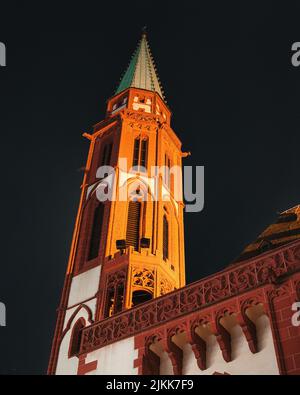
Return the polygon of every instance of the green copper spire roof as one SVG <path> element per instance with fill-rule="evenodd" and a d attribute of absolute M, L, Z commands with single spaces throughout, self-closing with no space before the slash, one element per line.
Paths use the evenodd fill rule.
<path fill-rule="evenodd" d="M 159 79 L 157 75 L 156 69 L 149 47 L 146 34 L 147 33 L 143 32 L 142 37 L 140 41 L 136 50 L 133 55 L 129 65 L 123 77 L 120 82 L 115 94 L 119 93 L 124 90 L 130 87 L 134 87 L 142 89 L 154 91 L 158 93 L 163 99 L 165 99 L 161 85 Z"/>

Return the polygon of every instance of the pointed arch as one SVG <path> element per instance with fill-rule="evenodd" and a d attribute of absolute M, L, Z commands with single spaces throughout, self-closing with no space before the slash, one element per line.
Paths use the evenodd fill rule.
<path fill-rule="evenodd" d="M 76 356 L 78 356 L 80 349 L 81 340 L 82 336 L 82 331 L 85 326 L 86 326 L 86 322 L 84 318 L 80 317 L 76 322 L 73 327 L 70 341 L 69 345 L 68 356 L 70 358 Z"/>
<path fill-rule="evenodd" d="M 75 310 L 70 317 L 65 328 L 62 333 L 60 340 L 60 344 L 66 334 L 70 329 L 74 320 L 78 314 L 82 309 L 86 311 L 87 315 L 87 319 L 88 323 L 92 324 L 94 322 L 93 319 L 93 314 L 90 308 L 85 304 L 80 304 Z"/>
<path fill-rule="evenodd" d="M 149 140 L 148 136 L 143 136 L 139 135 L 134 138 L 133 151 L 132 167 L 136 170 L 140 171 L 146 169 L 147 169 L 148 154 L 148 150 Z"/>
<path fill-rule="evenodd" d="M 130 197 L 133 191 L 138 187 L 139 187 L 141 195 L 141 197 L 140 195 L 141 200 L 147 201 L 152 200 L 150 201 L 155 201 L 155 197 L 153 192 L 151 191 L 151 187 L 144 178 L 135 176 L 134 176 L 127 179 L 122 186 L 122 188 L 127 188 L 127 193 L 129 198 Z"/>

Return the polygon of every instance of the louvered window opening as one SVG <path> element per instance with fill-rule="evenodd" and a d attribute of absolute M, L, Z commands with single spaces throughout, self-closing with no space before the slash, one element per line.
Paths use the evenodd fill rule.
<path fill-rule="evenodd" d="M 112 149 L 112 143 L 109 143 L 104 146 L 103 152 L 101 156 L 101 166 L 106 166 L 110 165 Z"/>
<path fill-rule="evenodd" d="M 126 240 L 126 246 L 133 246 L 136 251 L 138 251 L 139 245 L 140 227 L 140 223 L 141 203 L 139 202 L 135 202 L 131 201 L 129 202 L 128 213 L 127 225 Z"/>
<path fill-rule="evenodd" d="M 139 171 L 141 167 L 146 168 L 147 168 L 148 145 L 148 139 L 144 139 L 136 138 L 134 141 L 133 165 L 133 167 L 137 167 L 138 172 Z"/>
<path fill-rule="evenodd" d="M 113 144 L 111 143 L 107 143 L 103 148 L 100 155 L 98 167 L 109 166 L 111 162 L 111 157 Z M 105 173 L 101 178 L 102 179 L 107 177 L 109 173 Z M 98 168 L 97 169 L 98 171 Z"/>
<path fill-rule="evenodd" d="M 140 139 L 135 139 L 134 144 L 134 150 L 133 165 L 134 167 L 138 166 L 139 160 L 139 151 Z"/>
<path fill-rule="evenodd" d="M 169 225 L 166 216 L 164 216 L 163 219 L 163 259 L 165 260 L 169 258 Z"/>
<path fill-rule="evenodd" d="M 94 212 L 94 216 L 93 221 L 91 235 L 89 251 L 88 260 L 94 259 L 98 256 L 101 238 L 103 219 L 104 210 L 104 206 L 101 202 L 97 207 Z"/>
<path fill-rule="evenodd" d="M 170 188 L 170 174 L 171 162 L 168 156 L 165 153 L 165 173 L 164 180 L 166 185 Z"/>

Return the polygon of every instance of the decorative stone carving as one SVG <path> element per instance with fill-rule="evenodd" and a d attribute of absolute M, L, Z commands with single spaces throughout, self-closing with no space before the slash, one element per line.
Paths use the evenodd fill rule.
<path fill-rule="evenodd" d="M 154 274 L 154 270 L 150 270 L 145 268 L 142 269 L 137 267 L 133 268 L 132 277 L 133 281 L 132 285 L 134 286 L 132 287 L 139 287 L 153 291 L 154 287 L 154 279 L 155 281 Z"/>
<path fill-rule="evenodd" d="M 270 282 L 277 282 L 283 275 L 295 272 L 300 269 L 300 242 L 296 244 L 283 248 L 278 252 L 271 252 L 263 257 L 244 263 L 232 266 L 221 273 L 199 281 L 173 292 L 121 313 L 104 321 L 100 321 L 83 329 L 83 337 L 81 347 L 81 352 L 88 352 L 124 338 L 128 337 L 155 326 L 163 325 L 175 319 L 177 320 L 202 311 L 211 307 L 212 309 L 220 302 L 226 303 L 227 299 L 231 301 L 227 309 L 234 309 L 252 352 L 256 352 L 256 342 L 254 328 L 244 315 L 238 315 L 241 310 L 240 304 L 233 307 L 232 302 L 232 296 L 239 298 L 246 307 L 245 292 L 250 290 L 258 295 L 262 295 L 256 288 L 264 288 L 269 301 L 281 294 L 290 292 L 290 285 L 276 286 L 270 284 Z M 230 339 L 230 334 L 217 322 L 213 320 L 213 328 L 225 360 L 231 360 Z M 263 303 L 267 303 L 263 295 L 258 299 Z M 215 318 L 217 315 L 218 309 L 216 309 Z"/>
<path fill-rule="evenodd" d="M 295 284 L 295 286 L 297 301 L 300 301 L 300 281 L 297 282 L 296 280 L 294 286 Z"/>
<path fill-rule="evenodd" d="M 191 324 L 188 331 L 187 332 L 187 340 L 191 347 L 197 362 L 198 367 L 202 370 L 206 370 L 206 343 L 196 332 L 196 328 L 201 325 L 200 324 L 199 320 L 197 320 L 192 323 Z"/>
<path fill-rule="evenodd" d="M 107 288 L 113 288 L 119 284 L 124 283 L 126 278 L 126 270 L 121 270 L 112 273 L 107 276 Z"/>
<path fill-rule="evenodd" d="M 172 291 L 173 291 L 173 286 L 169 280 L 165 279 L 161 279 L 160 282 L 160 295 L 164 295 Z"/>

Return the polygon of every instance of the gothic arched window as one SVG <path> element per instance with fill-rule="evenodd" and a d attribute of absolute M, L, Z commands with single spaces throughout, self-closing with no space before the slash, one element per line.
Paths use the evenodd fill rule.
<path fill-rule="evenodd" d="M 105 144 L 102 151 L 100 165 L 103 166 L 109 166 L 111 161 L 112 145 L 111 141 L 110 143 Z"/>
<path fill-rule="evenodd" d="M 127 220 L 126 241 L 126 246 L 133 246 L 136 251 L 137 251 L 139 247 L 140 229 L 140 224 L 141 206 L 141 202 L 135 201 L 130 201 L 128 205 L 128 216 Z"/>
<path fill-rule="evenodd" d="M 163 220 L 163 259 L 165 260 L 169 258 L 169 224 L 166 215 L 164 215 Z"/>
<path fill-rule="evenodd" d="M 148 141 L 149 140 L 143 139 L 141 142 L 141 148 L 140 161 L 140 165 L 145 168 L 148 167 L 145 165 L 147 165 L 146 161 L 147 161 Z"/>
<path fill-rule="evenodd" d="M 69 358 L 70 358 L 79 354 L 80 348 L 81 338 L 82 334 L 82 330 L 85 326 L 85 322 L 84 318 L 80 318 L 74 325 L 73 328 L 70 342 L 69 351 Z"/>
<path fill-rule="evenodd" d="M 133 163 L 133 167 L 138 167 L 138 170 L 140 167 L 147 168 L 148 145 L 148 139 L 146 138 L 141 139 L 140 137 L 137 137 L 134 141 Z"/>
<path fill-rule="evenodd" d="M 124 302 L 124 290 L 125 290 L 124 286 L 126 275 L 123 271 L 113 273 L 108 277 L 107 284 L 107 289 L 105 303 L 104 314 L 104 318 L 109 317 L 121 311 L 122 311 Z"/>
<path fill-rule="evenodd" d="M 137 137 L 134 141 L 134 145 L 133 162 L 133 167 L 138 166 L 139 162 L 139 153 L 140 139 L 138 138 Z"/>
<path fill-rule="evenodd" d="M 106 299 L 106 303 L 105 307 L 104 318 L 110 317 L 114 313 L 115 295 L 115 290 L 114 288 L 110 288 L 107 290 Z"/>
<path fill-rule="evenodd" d="M 89 250 L 88 259 L 89 260 L 96 258 L 98 256 L 101 238 L 102 228 L 104 209 L 104 205 L 103 203 L 99 203 L 94 212 L 94 216 L 92 226 L 90 242 Z"/>
<path fill-rule="evenodd" d="M 167 154 L 165 154 L 165 162 L 164 167 L 165 165 L 164 172 L 164 181 L 168 188 L 169 187 L 170 189 L 170 180 L 171 176 L 170 172 L 171 168 L 171 161 Z"/>
<path fill-rule="evenodd" d="M 98 161 L 98 165 L 96 171 L 98 171 L 98 168 L 101 167 L 106 166 L 110 166 L 111 160 L 112 149 L 113 145 L 112 142 L 103 142 L 102 145 L 103 145 Z M 101 177 L 101 178 L 105 178 L 108 176 L 108 172 Z"/>

